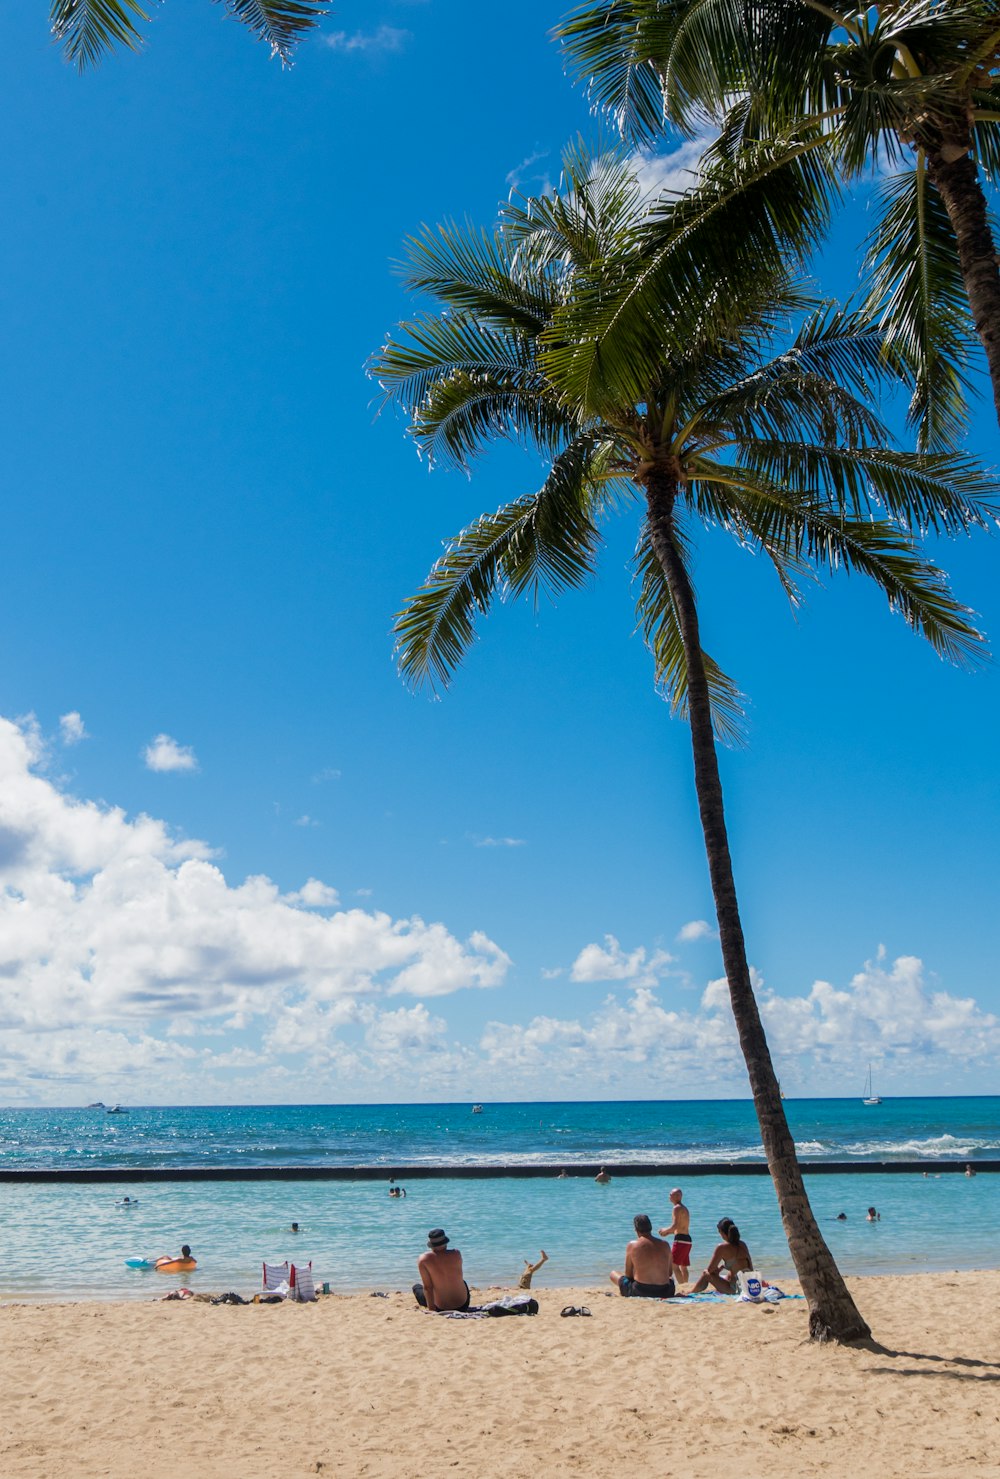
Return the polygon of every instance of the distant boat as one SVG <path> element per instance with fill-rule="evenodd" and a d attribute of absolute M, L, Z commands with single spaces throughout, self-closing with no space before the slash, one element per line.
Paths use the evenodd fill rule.
<path fill-rule="evenodd" d="M 91 1109 L 102 1109 L 106 1107 L 102 1101 L 96 1101 L 87 1105 L 86 1108 Z"/>
<path fill-rule="evenodd" d="M 120 1104 L 106 1107 L 106 1114 L 124 1114 L 129 1113 L 128 1108 Z"/>
<path fill-rule="evenodd" d="M 873 1090 L 871 1065 L 869 1062 L 864 1094 L 863 1104 L 867 1106 L 874 1106 L 879 1105 L 883 1102 L 881 1096 L 875 1095 Z"/>
<path fill-rule="evenodd" d="M 473 1104 L 471 1111 L 474 1114 L 479 1114 L 483 1113 L 483 1106 L 480 1104 Z"/>

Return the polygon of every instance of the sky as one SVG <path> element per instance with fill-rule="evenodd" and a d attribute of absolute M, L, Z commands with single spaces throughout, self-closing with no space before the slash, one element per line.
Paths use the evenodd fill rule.
<path fill-rule="evenodd" d="M 468 477 L 426 468 L 364 369 L 369 357 L 413 307 L 395 271 L 408 233 L 451 216 L 488 224 L 510 192 L 550 188 L 564 144 L 597 128 L 549 36 L 563 5 L 511 0 L 502 15 L 452 0 L 343 0 L 286 71 L 209 0 L 166 0 L 141 55 L 117 55 L 81 78 L 47 39 L 43 6 L 14 6 L 0 62 L 6 147 L 0 165 L 0 485 L 5 513 L 0 572 L 0 1104 L 182 1103 L 745 1097 L 747 1089 L 727 1002 L 693 789 L 688 732 L 653 691 L 650 659 L 633 628 L 633 514 L 610 526 L 598 578 L 556 605 L 506 605 L 491 616 L 448 694 L 436 700 L 404 688 L 392 663 L 391 619 L 454 532 L 535 483 L 535 464 L 499 448 Z M 758 999 L 786 1094 L 861 1094 L 869 1061 L 882 1094 L 995 1093 L 999 1084 L 997 666 L 952 670 L 855 580 L 827 580 L 795 616 L 761 564 L 712 533 L 700 539 L 695 572 L 707 647 L 749 696 L 749 745 L 721 758 L 734 863 Z M 983 535 L 933 551 L 998 643 L 1000 543 Z M 814 269 L 824 291 L 850 292 L 866 223 L 863 193 Z M 999 440 L 989 408 L 976 407 L 969 448 L 992 465 Z M 690 148 L 642 165 L 652 179 L 693 162 Z"/>

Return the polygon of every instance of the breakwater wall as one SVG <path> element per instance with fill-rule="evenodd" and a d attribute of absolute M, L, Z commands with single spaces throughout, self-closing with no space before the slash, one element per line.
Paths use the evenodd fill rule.
<path fill-rule="evenodd" d="M 86 1183 L 302 1181 L 384 1181 L 393 1176 L 397 1180 L 523 1178 L 594 1178 L 602 1168 L 600 1163 L 561 1165 L 557 1162 L 521 1164 L 466 1164 L 360 1165 L 146 1167 L 0 1168 L 0 1183 Z M 677 1181 L 700 1176 L 768 1176 L 767 1164 L 762 1160 L 730 1162 L 604 1162 L 604 1166 L 613 1177 L 670 1177 Z M 963 1174 L 967 1161 L 922 1158 L 918 1160 L 866 1161 L 800 1161 L 803 1175 Z M 1000 1172 L 1000 1160 L 978 1160 L 972 1163 L 976 1173 Z"/>

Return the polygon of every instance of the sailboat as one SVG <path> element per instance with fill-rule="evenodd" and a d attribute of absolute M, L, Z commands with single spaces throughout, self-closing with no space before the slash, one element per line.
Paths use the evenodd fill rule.
<path fill-rule="evenodd" d="M 872 1084 L 872 1072 L 871 1065 L 869 1062 L 864 1094 L 863 1104 L 867 1106 L 875 1106 L 882 1104 L 882 1097 L 874 1094 Z"/>

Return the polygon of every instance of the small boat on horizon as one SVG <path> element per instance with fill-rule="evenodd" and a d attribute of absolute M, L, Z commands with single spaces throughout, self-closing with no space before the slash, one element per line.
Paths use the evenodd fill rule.
<path fill-rule="evenodd" d="M 483 1113 L 483 1106 L 480 1104 L 474 1104 L 471 1109 L 472 1114 L 479 1114 Z"/>
<path fill-rule="evenodd" d="M 871 1064 L 869 1063 L 865 1087 L 864 1096 L 862 1101 L 865 1106 L 876 1106 L 882 1104 L 882 1097 L 874 1094 L 872 1082 L 872 1071 Z"/>
<path fill-rule="evenodd" d="M 103 1101 L 96 1101 L 87 1105 L 86 1108 L 91 1109 L 105 1109 L 106 1107 Z"/>
<path fill-rule="evenodd" d="M 125 1114 L 129 1113 L 128 1108 L 120 1104 L 106 1107 L 106 1114 Z"/>

